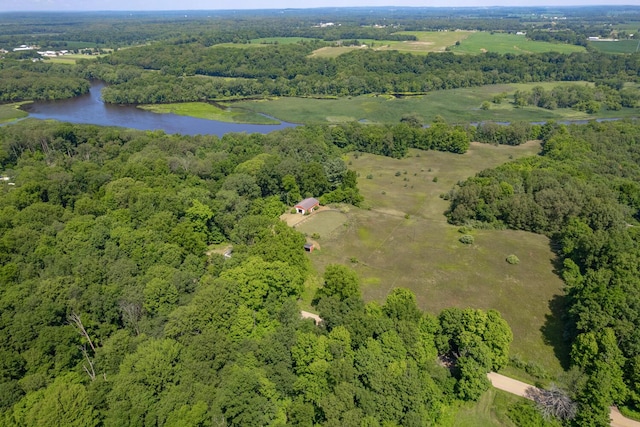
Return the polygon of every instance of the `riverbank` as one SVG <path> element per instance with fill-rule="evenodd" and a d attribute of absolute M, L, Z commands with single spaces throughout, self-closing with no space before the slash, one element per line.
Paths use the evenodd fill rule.
<path fill-rule="evenodd" d="M 146 104 L 137 106 L 137 108 L 155 113 L 164 114 L 172 114 L 228 123 L 268 125 L 279 125 L 280 121 L 265 115 L 249 111 L 245 111 L 228 108 L 224 109 L 212 104 L 204 102 L 187 102 L 185 103 L 153 104 Z"/>
<path fill-rule="evenodd" d="M 10 122 L 27 117 L 29 114 L 19 108 L 22 106 L 31 102 L 29 101 L 20 102 L 0 105 L 0 123 L 6 123 Z"/>

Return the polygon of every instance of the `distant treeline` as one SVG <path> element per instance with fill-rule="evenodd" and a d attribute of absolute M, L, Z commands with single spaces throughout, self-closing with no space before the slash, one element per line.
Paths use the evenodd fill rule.
<path fill-rule="evenodd" d="M 599 81 L 613 79 L 624 81 L 637 81 L 640 74 L 640 55 L 609 55 L 601 53 L 578 53 L 566 54 L 550 53 L 519 55 L 489 53 L 481 55 L 455 55 L 451 53 L 437 53 L 421 56 L 389 51 L 381 52 L 362 50 L 346 53 L 336 58 L 308 57 L 319 42 L 304 42 L 299 44 L 271 46 L 253 49 L 227 48 L 207 48 L 199 44 L 179 45 L 159 44 L 119 51 L 101 59 L 99 64 L 84 64 L 87 76 L 104 79 L 112 85 L 104 91 L 104 99 L 109 103 L 150 103 L 192 101 L 212 99 L 263 96 L 353 96 L 371 93 L 423 93 L 436 90 L 478 86 L 491 84 L 556 81 Z M 197 76 L 222 77 L 226 78 L 207 80 Z M 153 74 L 140 72 L 153 69 Z M 121 69 L 131 70 L 119 75 Z"/>

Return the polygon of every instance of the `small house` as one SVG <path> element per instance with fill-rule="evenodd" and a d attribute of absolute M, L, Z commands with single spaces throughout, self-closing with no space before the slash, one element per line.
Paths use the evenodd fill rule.
<path fill-rule="evenodd" d="M 314 244 L 312 243 L 308 243 L 304 244 L 304 250 L 308 252 L 313 252 L 314 248 Z"/>
<path fill-rule="evenodd" d="M 296 212 L 304 215 L 305 214 L 313 212 L 313 211 L 319 207 L 319 202 L 317 199 L 313 198 L 308 198 L 303 200 L 296 205 L 295 206 Z"/>

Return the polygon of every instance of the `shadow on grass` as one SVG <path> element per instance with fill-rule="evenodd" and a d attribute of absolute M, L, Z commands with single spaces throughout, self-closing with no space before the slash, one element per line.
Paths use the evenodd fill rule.
<path fill-rule="evenodd" d="M 561 295 L 554 295 L 549 302 L 549 307 L 551 314 L 545 315 L 545 323 L 540 329 L 542 333 L 545 343 L 553 347 L 555 356 L 559 361 L 563 369 L 568 370 L 570 362 L 570 344 L 566 338 L 565 329 L 565 318 L 567 307 L 566 297 Z"/>

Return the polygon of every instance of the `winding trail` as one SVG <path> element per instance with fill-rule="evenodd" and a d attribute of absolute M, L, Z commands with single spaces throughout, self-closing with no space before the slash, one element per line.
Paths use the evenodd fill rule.
<path fill-rule="evenodd" d="M 535 387 L 528 384 L 505 376 L 494 372 L 491 372 L 486 375 L 495 388 L 526 398 L 525 393 L 528 388 Z M 640 427 L 640 422 L 635 421 L 623 416 L 616 407 L 611 407 L 610 413 L 611 425 L 613 427 Z"/>

